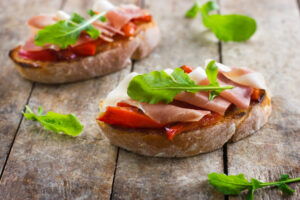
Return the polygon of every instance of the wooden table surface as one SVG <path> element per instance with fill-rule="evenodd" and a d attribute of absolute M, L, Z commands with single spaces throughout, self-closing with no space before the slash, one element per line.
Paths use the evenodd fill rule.
<path fill-rule="evenodd" d="M 28 81 L 20 77 L 7 55 L 9 50 L 26 39 L 30 33 L 25 23 L 28 18 L 40 13 L 51 13 L 61 8 L 70 13 L 74 11 L 83 14 L 94 3 L 89 0 L 2 0 L 0 4 L 1 39 L 0 56 L 0 164 L 1 173 L 0 199 L 152 199 L 242 199 L 246 197 L 225 197 L 208 184 L 207 173 L 215 172 L 232 174 L 245 173 L 247 178 L 255 177 L 263 181 L 272 181 L 278 179 L 283 172 L 293 177 L 300 177 L 300 47 L 300 28 L 299 5 L 296 0 L 220 0 L 221 13 L 240 13 L 254 17 L 258 24 L 258 30 L 249 41 L 240 43 L 225 43 L 218 41 L 212 33 L 204 28 L 199 17 L 194 20 L 184 19 L 184 12 L 193 4 L 194 0 L 140 0 L 112 1 L 116 4 L 128 2 L 137 4 L 149 10 L 157 21 L 161 29 L 162 39 L 158 47 L 148 58 L 134 63 L 121 71 L 102 77 L 76 83 L 50 86 Z M 155 158 L 140 156 L 112 146 L 102 135 L 95 121 L 99 100 L 107 95 L 125 75 L 133 71 L 142 73 L 167 67 L 174 68 L 185 64 L 194 66 L 203 65 L 206 58 L 212 58 L 229 65 L 247 66 L 263 73 L 273 95 L 273 110 L 269 123 L 254 135 L 236 143 L 227 145 L 223 148 L 214 152 L 188 158 L 176 159 Z M 47 111 L 51 110 L 61 113 L 74 113 L 85 126 L 83 134 L 75 138 L 57 134 L 44 130 L 38 123 L 25 120 L 21 113 L 27 103 L 35 111 L 40 104 Z M 254 199 L 300 199 L 300 183 L 295 183 L 290 186 L 297 191 L 293 196 L 282 196 L 278 189 L 257 190 Z"/>

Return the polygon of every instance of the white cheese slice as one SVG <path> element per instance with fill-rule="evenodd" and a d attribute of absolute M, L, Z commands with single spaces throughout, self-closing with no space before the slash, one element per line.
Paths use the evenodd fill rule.
<path fill-rule="evenodd" d="M 60 10 L 56 12 L 56 18 L 58 18 L 60 20 L 69 20 L 71 16 L 65 12 L 61 10 Z"/>
<path fill-rule="evenodd" d="M 115 7 L 112 3 L 107 0 L 96 0 L 94 3 L 93 8 L 92 6 L 93 11 L 102 12 L 108 11 L 115 8 Z"/>
<path fill-rule="evenodd" d="M 207 76 L 203 68 L 199 67 L 196 68 L 191 72 L 188 74 L 189 76 L 196 84 L 207 78 Z"/>
<path fill-rule="evenodd" d="M 103 107 L 105 110 L 107 106 L 116 106 L 118 102 L 125 100 L 131 99 L 130 98 L 127 94 L 127 89 L 129 85 L 130 82 L 134 76 L 138 75 L 139 74 L 135 72 L 131 72 L 133 73 L 128 74 L 119 84 L 116 88 L 109 93 L 105 100 L 103 104 Z"/>

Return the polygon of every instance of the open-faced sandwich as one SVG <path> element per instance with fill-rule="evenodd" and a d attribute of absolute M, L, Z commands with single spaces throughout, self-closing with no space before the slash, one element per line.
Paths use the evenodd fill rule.
<path fill-rule="evenodd" d="M 162 70 L 140 75 L 136 73 L 132 73 L 125 77 L 114 90 L 109 93 L 106 99 L 100 102 L 100 114 L 97 119 L 99 125 L 112 144 L 143 155 L 163 157 L 184 157 L 212 151 L 222 147 L 228 141 L 235 142 L 255 132 L 266 123 L 271 112 L 271 105 L 270 96 L 265 84 L 264 79 L 261 74 L 248 68 L 229 67 L 209 59 L 204 70 L 202 67 L 193 68 L 185 65 L 180 68 Z"/>
<path fill-rule="evenodd" d="M 132 59 L 140 59 L 148 55 L 158 43 L 160 38 L 160 34 L 159 29 L 153 20 L 151 15 L 144 10 L 134 5 L 123 5 L 116 7 L 106 0 L 101 0 L 96 3 L 92 10 L 87 11 L 91 18 L 87 19 L 74 12 L 71 16 L 62 11 L 58 11 L 55 15 L 40 15 L 30 18 L 27 23 L 31 29 L 31 35 L 24 45 L 19 46 L 10 51 L 9 55 L 15 63 L 17 68 L 21 75 L 29 80 L 46 83 L 62 83 L 83 80 L 113 72 L 121 69 L 129 64 Z"/>

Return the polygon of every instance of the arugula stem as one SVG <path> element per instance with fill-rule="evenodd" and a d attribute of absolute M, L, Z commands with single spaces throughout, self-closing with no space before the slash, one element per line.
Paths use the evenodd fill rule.
<path fill-rule="evenodd" d="M 279 181 L 267 183 L 262 183 L 261 186 L 270 186 L 282 183 L 290 183 L 300 181 L 300 177 L 296 178 L 283 181 Z"/>
<path fill-rule="evenodd" d="M 107 13 L 106 12 L 102 12 L 94 16 L 88 20 L 83 23 L 84 24 L 80 24 L 76 27 L 78 28 L 76 28 L 70 32 L 65 33 L 67 34 L 59 35 L 59 37 L 63 37 L 64 36 L 69 35 L 80 30 L 84 27 L 85 27 L 90 24 L 91 24 L 95 21 L 102 16 L 103 16 Z"/>
<path fill-rule="evenodd" d="M 157 88 L 153 88 L 151 89 L 162 90 L 168 89 L 183 90 L 187 89 L 190 90 L 220 90 L 231 89 L 234 87 L 232 86 L 225 86 L 221 87 L 215 86 L 199 86 L 197 87 L 171 87 Z"/>

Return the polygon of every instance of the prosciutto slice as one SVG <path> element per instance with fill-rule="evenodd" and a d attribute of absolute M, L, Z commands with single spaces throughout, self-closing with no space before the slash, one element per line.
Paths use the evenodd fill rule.
<path fill-rule="evenodd" d="M 35 16 L 31 18 L 27 21 L 28 26 L 39 29 L 43 29 L 45 26 L 55 24 L 57 21 L 54 15 L 38 15 L 36 16 Z"/>
<path fill-rule="evenodd" d="M 119 30 L 132 19 L 135 18 L 137 18 L 144 15 L 145 13 L 143 10 L 134 5 L 123 5 L 123 6 L 113 9 L 109 10 L 106 15 L 107 18 L 113 27 Z"/>
<path fill-rule="evenodd" d="M 166 124 L 177 122 L 189 122 L 198 121 L 204 117 L 205 115 L 210 114 L 210 111 L 198 110 L 186 108 L 179 107 L 174 105 L 166 104 L 156 104 L 140 103 L 133 100 L 125 100 L 127 101 L 123 101 L 123 102 L 131 105 L 141 109 L 145 114 L 155 121 L 159 123 Z"/>
<path fill-rule="evenodd" d="M 245 67 L 232 67 L 221 64 L 216 62 L 217 67 L 218 65 L 219 72 L 223 74 L 225 77 L 232 81 L 241 85 L 252 87 L 254 88 L 267 90 L 266 84 L 264 78 L 260 73 Z M 206 64 L 210 61 L 212 60 L 206 60 Z"/>
<path fill-rule="evenodd" d="M 217 97 L 210 101 L 209 100 L 208 98 L 209 96 L 207 92 L 189 93 L 191 92 L 182 92 L 175 96 L 175 99 L 180 101 L 185 102 L 198 107 L 213 111 L 218 113 L 222 115 L 224 115 L 225 112 L 230 105 L 232 103 L 226 100 L 221 97 Z"/>
<path fill-rule="evenodd" d="M 244 109 L 248 108 L 250 104 L 251 96 L 253 89 L 252 87 L 243 86 L 232 81 L 228 79 L 224 76 L 220 74 L 218 77 L 218 80 L 221 86 L 232 85 L 235 87 L 232 89 L 225 90 L 221 92 L 220 96 L 231 102 L 237 106 L 238 107 Z"/>

